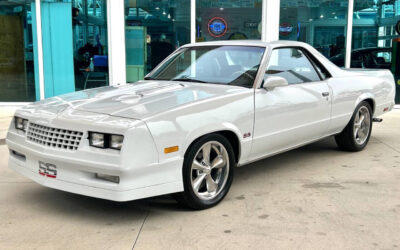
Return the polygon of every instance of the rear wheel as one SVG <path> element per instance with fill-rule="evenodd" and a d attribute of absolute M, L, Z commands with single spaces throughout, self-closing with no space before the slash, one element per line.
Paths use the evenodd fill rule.
<path fill-rule="evenodd" d="M 360 151 L 364 149 L 368 143 L 371 135 L 372 127 L 372 109 L 369 103 L 364 101 L 358 105 L 354 114 L 348 125 L 346 127 L 339 135 L 335 136 L 335 139 L 338 146 L 343 150 L 355 152 Z"/>
<path fill-rule="evenodd" d="M 188 150 L 185 156 L 182 174 L 183 174 L 184 192 L 175 195 L 175 198 L 181 203 L 193 209 L 205 209 L 214 206 L 220 202 L 229 191 L 233 178 L 233 174 L 235 163 L 235 158 L 232 147 L 227 139 L 221 135 L 217 134 L 211 134 L 203 137 L 196 141 Z"/>

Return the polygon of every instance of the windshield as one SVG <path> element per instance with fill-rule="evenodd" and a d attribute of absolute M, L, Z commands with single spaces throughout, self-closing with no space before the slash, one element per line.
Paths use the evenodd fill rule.
<path fill-rule="evenodd" d="M 198 47 L 184 48 L 180 50 L 151 75 L 145 79 L 176 81 L 182 81 L 206 83 L 241 86 L 251 88 L 253 85 L 265 48 L 250 46 L 200 46 Z"/>

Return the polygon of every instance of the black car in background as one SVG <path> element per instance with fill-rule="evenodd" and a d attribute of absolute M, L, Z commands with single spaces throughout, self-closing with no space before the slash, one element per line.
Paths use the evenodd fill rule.
<path fill-rule="evenodd" d="M 351 68 L 366 68 L 387 69 L 391 69 L 392 52 L 392 48 L 380 48 L 376 47 L 374 48 L 370 48 L 356 49 L 352 51 L 351 60 Z M 340 54 L 330 58 L 333 63 L 340 67 L 344 67 L 345 59 L 345 54 Z"/>

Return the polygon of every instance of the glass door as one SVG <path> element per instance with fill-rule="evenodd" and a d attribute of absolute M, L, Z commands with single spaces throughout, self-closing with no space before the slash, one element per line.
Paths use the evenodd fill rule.
<path fill-rule="evenodd" d="M 74 73 L 75 77 L 75 89 L 80 90 L 109 85 L 108 52 L 107 25 L 107 0 L 72 0 L 73 36 Z"/>
<path fill-rule="evenodd" d="M 43 53 L 44 71 L 45 93 L 46 98 L 66 93 L 108 85 L 109 83 L 108 63 L 107 28 L 106 0 L 43 0 L 41 4 L 42 22 Z"/>
<path fill-rule="evenodd" d="M 36 32 L 34 8 L 34 3 L 30 1 L 1 1 L 0 4 L 0 88 L 0 102 L 30 102 L 39 99 L 38 84 L 37 59 Z"/>

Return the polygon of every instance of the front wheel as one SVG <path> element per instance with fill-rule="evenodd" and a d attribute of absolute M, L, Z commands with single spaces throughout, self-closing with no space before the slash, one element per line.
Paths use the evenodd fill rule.
<path fill-rule="evenodd" d="M 184 192 L 175 195 L 175 198 L 181 203 L 194 209 L 205 209 L 214 206 L 220 202 L 229 191 L 233 178 L 234 167 L 236 163 L 232 147 L 229 142 L 224 136 L 217 134 L 210 134 L 198 139 L 188 150 L 185 156 L 182 173 L 183 174 Z"/>
<path fill-rule="evenodd" d="M 355 152 L 360 151 L 364 149 L 368 143 L 371 135 L 373 118 L 372 115 L 372 109 L 369 103 L 364 101 L 357 106 L 356 110 L 351 119 L 349 123 L 343 131 L 335 137 L 336 142 L 339 147 L 343 150 Z"/>

